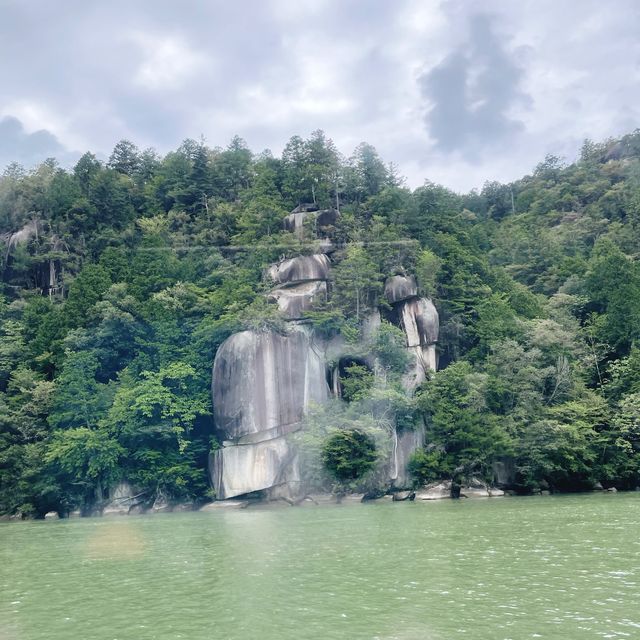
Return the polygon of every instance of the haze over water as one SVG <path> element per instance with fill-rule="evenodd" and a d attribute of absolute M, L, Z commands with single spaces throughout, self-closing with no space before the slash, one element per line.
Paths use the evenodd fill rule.
<path fill-rule="evenodd" d="M 399 640 L 475 638 L 484 640 L 634 638 L 640 636 L 640 494 L 618 494 L 407 503 L 184 513 L 149 516 L 1 524 L 0 529 L 0 638 L 10 640 L 244 639 L 279 640 L 289 638 Z"/>

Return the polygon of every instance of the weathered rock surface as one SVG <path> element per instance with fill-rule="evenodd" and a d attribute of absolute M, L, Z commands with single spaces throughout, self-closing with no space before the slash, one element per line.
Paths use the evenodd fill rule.
<path fill-rule="evenodd" d="M 444 481 L 440 483 L 434 483 L 427 485 L 420 490 L 416 492 L 416 500 L 433 500 L 449 498 L 451 497 L 451 481 Z"/>
<path fill-rule="evenodd" d="M 284 436 L 248 445 L 224 446 L 213 453 L 210 468 L 212 472 L 212 484 L 218 499 L 230 498 L 288 483 L 299 482 L 299 477 L 295 456 Z"/>
<path fill-rule="evenodd" d="M 277 303 L 282 316 L 291 322 L 289 333 L 243 331 L 228 338 L 219 348 L 214 362 L 212 389 L 216 430 L 223 446 L 210 456 L 210 477 L 218 499 L 226 499 L 259 491 L 271 500 L 299 501 L 301 490 L 297 457 L 287 436 L 300 428 L 305 414 L 312 405 L 324 403 L 332 394 L 337 398 L 341 396 L 340 372 L 351 362 L 366 364 L 384 385 L 384 375 L 369 345 L 381 323 L 381 311 L 375 310 L 362 322 L 362 345 L 353 347 L 339 334 L 330 339 L 318 339 L 310 325 L 299 322 L 318 302 L 326 300 L 331 261 L 319 247 L 316 254 L 291 258 L 270 266 L 265 274 L 274 287 L 266 296 Z M 404 389 L 410 394 L 437 365 L 435 344 L 438 337 L 438 313 L 431 300 L 417 297 L 418 288 L 414 276 L 396 275 L 386 280 L 385 295 L 392 307 L 384 315 L 405 332 L 407 349 L 413 357 L 412 364 L 403 380 Z M 424 444 L 424 429 L 396 434 L 388 476 L 397 490 L 412 486 L 406 469 L 412 453 Z M 285 228 L 302 234 L 310 217 L 314 217 L 314 229 L 318 238 L 336 222 L 339 212 L 332 209 L 317 211 L 315 205 L 300 205 L 285 220 Z"/>
<path fill-rule="evenodd" d="M 514 484 L 516 477 L 516 470 L 513 458 L 505 457 L 494 462 L 493 467 L 493 471 L 494 477 L 493 481 L 496 486 L 501 487 L 506 487 L 511 486 Z"/>
<path fill-rule="evenodd" d="M 3 234 L 0 238 L 5 246 L 5 259 L 17 246 L 21 246 L 29 243 L 30 241 L 38 236 L 38 222 L 35 220 L 30 220 L 19 230 L 13 233 Z"/>
<path fill-rule="evenodd" d="M 496 488 L 486 487 L 462 487 L 460 497 L 476 498 L 501 497 L 505 495 L 504 491 Z"/>
<path fill-rule="evenodd" d="M 286 318 L 291 320 L 302 319 L 304 312 L 311 310 L 317 304 L 325 300 L 327 295 L 327 285 L 325 281 L 314 281 L 304 282 L 289 286 L 278 288 L 269 293 L 269 297 L 276 301 L 280 310 Z"/>
<path fill-rule="evenodd" d="M 235 334 L 226 340 L 219 349 L 214 362 L 212 386 L 215 424 L 223 440 L 236 440 L 247 435 L 294 425 L 299 423 L 310 404 L 323 402 L 329 395 L 323 355 L 316 347 L 310 334 L 305 327 L 295 327 L 288 335 L 281 335 L 273 332 L 261 333 L 246 331 Z"/>
<path fill-rule="evenodd" d="M 44 519 L 47 520 L 58 520 L 59 518 L 59 514 L 55 511 L 50 511 L 45 514 Z"/>
<path fill-rule="evenodd" d="M 407 470 L 408 463 L 411 456 L 414 452 L 424 444 L 424 426 L 413 430 L 402 431 L 396 435 L 392 452 L 392 464 L 390 473 L 390 477 L 394 486 L 399 488 L 410 487 L 412 482 Z"/>
<path fill-rule="evenodd" d="M 392 500 L 395 501 L 413 501 L 416 497 L 416 493 L 413 491 L 401 491 L 393 493 Z"/>
<path fill-rule="evenodd" d="M 315 254 L 308 256 L 301 256 L 282 261 L 271 266 L 267 272 L 270 279 L 277 284 L 289 284 L 319 280 L 328 280 L 330 268 L 330 259 L 324 254 Z"/>
<path fill-rule="evenodd" d="M 437 365 L 436 349 L 434 344 L 425 346 L 408 347 L 408 351 L 413 357 L 407 372 L 403 378 L 403 384 L 406 389 L 410 390 L 414 389 L 423 382 L 425 381 L 428 371 L 436 371 Z"/>
<path fill-rule="evenodd" d="M 313 225 L 315 228 L 315 236 L 322 237 L 327 228 L 335 226 L 339 213 L 336 209 L 315 210 L 307 206 L 300 208 L 296 208 L 292 213 L 285 217 L 283 224 L 284 230 L 295 233 L 300 239 L 304 234 L 304 229 L 305 221 L 313 218 Z"/>
<path fill-rule="evenodd" d="M 437 342 L 439 329 L 439 319 L 437 310 L 430 299 L 424 298 L 417 298 L 402 303 L 400 317 L 401 325 L 407 337 L 407 347 L 426 346 Z"/>
<path fill-rule="evenodd" d="M 471 480 L 467 486 L 460 487 L 460 497 L 472 498 L 483 497 L 497 497 L 504 496 L 505 492 L 499 489 L 488 486 L 477 480 Z M 432 500 L 450 498 L 452 485 L 451 481 L 443 481 L 439 483 L 434 483 L 427 485 L 420 490 L 416 492 L 416 499 L 421 500 Z"/>
<path fill-rule="evenodd" d="M 108 516 L 113 515 L 128 515 L 131 508 L 140 503 L 140 498 L 128 482 L 124 481 L 110 489 L 109 494 L 109 503 L 105 505 L 102 511 L 102 515 Z"/>
<path fill-rule="evenodd" d="M 243 509 L 248 507 L 250 501 L 246 500 L 225 500 L 223 501 L 218 501 L 206 504 L 199 509 L 199 511 L 216 511 L 222 509 Z"/>
<path fill-rule="evenodd" d="M 384 291 L 387 300 L 391 305 L 417 296 L 417 286 L 415 278 L 412 276 L 397 275 L 386 279 Z"/>

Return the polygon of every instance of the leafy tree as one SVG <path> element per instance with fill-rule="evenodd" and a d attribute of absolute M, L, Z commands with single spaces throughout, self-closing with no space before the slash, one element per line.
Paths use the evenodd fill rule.
<path fill-rule="evenodd" d="M 97 382 L 95 378 L 99 365 L 98 361 L 95 355 L 87 350 L 76 353 L 68 353 L 59 376 L 56 380 L 56 393 L 48 422 L 55 428 L 73 428 L 83 427 L 89 429 L 95 427 L 109 406 L 109 392 L 106 386 Z"/>
<path fill-rule="evenodd" d="M 426 420 L 428 449 L 413 460 L 412 469 L 420 480 L 432 480 L 440 478 L 447 478 L 459 483 L 476 475 L 486 480 L 491 480 L 493 462 L 510 451 L 511 439 L 501 422 L 488 411 L 485 403 L 484 390 L 487 383 L 486 376 L 475 373 L 467 362 L 460 361 L 437 373 L 424 386 L 418 399 L 418 405 L 424 413 Z"/>
<path fill-rule="evenodd" d="M 381 275 L 377 270 L 375 264 L 370 258 L 365 248 L 355 245 L 351 245 L 347 249 L 345 258 L 334 268 L 333 275 L 335 286 L 334 296 L 338 305 L 345 310 L 355 310 L 356 320 L 364 313 L 375 305 L 382 290 Z"/>
<path fill-rule="evenodd" d="M 124 139 L 117 143 L 110 156 L 107 166 L 117 172 L 133 178 L 141 169 L 141 159 L 139 150 L 131 141 Z"/>
<path fill-rule="evenodd" d="M 356 430 L 342 430 L 336 432 L 328 438 L 324 445 L 322 458 L 325 467 L 338 482 L 342 483 L 361 479 L 365 475 L 372 470 L 377 460 L 375 444 L 372 438 L 362 431 Z"/>
<path fill-rule="evenodd" d="M 84 427 L 78 427 L 55 432 L 48 445 L 44 459 L 69 477 L 68 481 L 77 485 L 81 485 L 90 492 L 95 487 L 95 495 L 100 501 L 103 497 L 103 490 L 118 479 L 122 471 L 119 465 L 120 460 L 125 453 L 125 449 L 105 432 Z"/>

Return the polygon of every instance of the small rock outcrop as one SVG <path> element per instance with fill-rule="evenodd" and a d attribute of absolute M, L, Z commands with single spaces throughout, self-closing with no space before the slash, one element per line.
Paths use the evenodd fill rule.
<path fill-rule="evenodd" d="M 315 237 L 322 237 L 328 234 L 337 221 L 339 213 L 336 209 L 330 209 L 318 210 L 317 205 L 301 205 L 292 211 L 284 220 L 284 230 L 294 233 L 301 240 L 304 236 L 305 221 L 313 225 Z"/>

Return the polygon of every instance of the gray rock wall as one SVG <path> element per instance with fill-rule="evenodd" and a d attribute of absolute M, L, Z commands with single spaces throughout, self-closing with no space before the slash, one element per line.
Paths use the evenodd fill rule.
<path fill-rule="evenodd" d="M 311 403 L 321 403 L 329 396 L 323 354 L 314 348 L 312 336 L 306 327 L 296 326 L 288 335 L 280 335 L 274 332 L 262 333 L 247 331 L 232 335 L 221 346 L 214 361 L 212 388 L 215 424 L 222 440 L 235 441 L 249 435 L 259 440 L 259 434 L 264 433 L 266 439 L 294 429 Z"/>
<path fill-rule="evenodd" d="M 412 298 L 417 296 L 417 286 L 415 278 L 411 276 L 396 275 L 387 279 L 385 283 L 384 293 L 387 300 L 390 304 L 394 304 L 398 302 Z"/>
<path fill-rule="evenodd" d="M 330 269 L 330 260 L 325 254 L 316 254 L 308 256 L 301 256 L 283 261 L 271 266 L 267 272 L 270 279 L 276 284 L 290 284 L 318 280 L 324 281 L 328 280 Z"/>
<path fill-rule="evenodd" d="M 306 311 L 312 310 L 314 306 L 327 299 L 327 282 L 320 280 L 313 281 L 303 282 L 288 286 L 278 288 L 269 293 L 269 297 L 276 301 L 280 310 L 287 319 L 292 320 L 301 319 Z"/>

